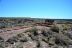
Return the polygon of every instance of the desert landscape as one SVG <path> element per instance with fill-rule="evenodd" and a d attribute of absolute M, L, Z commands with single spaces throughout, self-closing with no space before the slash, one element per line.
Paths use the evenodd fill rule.
<path fill-rule="evenodd" d="M 46 19 L 32 18 L 0 18 L 0 48 L 72 48 L 72 20 L 70 19 Z"/>

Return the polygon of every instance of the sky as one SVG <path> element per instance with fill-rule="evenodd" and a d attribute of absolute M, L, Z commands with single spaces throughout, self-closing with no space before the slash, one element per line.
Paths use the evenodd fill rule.
<path fill-rule="evenodd" d="M 38 18 L 45 18 L 58 19 L 72 19 L 72 0 L 0 0 L 0 17 L 25 17 Z"/>

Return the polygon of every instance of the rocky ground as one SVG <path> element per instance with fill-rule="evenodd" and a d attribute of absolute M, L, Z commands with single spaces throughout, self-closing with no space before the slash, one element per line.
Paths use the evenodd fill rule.
<path fill-rule="evenodd" d="M 58 25 L 59 26 L 56 25 L 55 27 L 55 25 L 51 27 L 37 26 L 34 27 L 30 30 L 28 30 L 18 34 L 17 35 L 12 37 L 5 41 L 4 40 L 1 36 L 0 39 L 0 48 L 72 48 L 72 30 L 68 30 L 71 28 L 68 29 L 68 27 L 66 28 L 65 26 L 65 29 L 63 25 L 62 27 Z"/>

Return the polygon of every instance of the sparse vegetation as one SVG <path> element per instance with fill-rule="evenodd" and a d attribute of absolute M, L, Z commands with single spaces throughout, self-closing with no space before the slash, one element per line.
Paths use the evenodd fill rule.
<path fill-rule="evenodd" d="M 7 38 L 3 39 L 5 38 L 1 36 L 4 36 L 0 34 L 1 35 L 0 40 L 0 48 L 6 48 L 4 47 L 13 48 L 25 48 L 23 47 L 32 48 L 63 48 L 67 47 L 72 46 L 72 29 L 71 31 L 72 27 L 72 24 L 68 24 L 68 22 L 66 23 L 61 24 L 61 22 L 59 23 L 53 24 L 54 20 L 50 21 L 52 20 L 39 20 L 39 23 L 38 20 L 32 19 L 26 19 L 20 18 L 22 19 L 18 19 L 14 18 L 16 19 L 3 19 L 0 21 L 4 23 L 4 25 L 0 26 L 1 32 L 2 33 L 2 29 L 4 31 L 4 29 L 8 29 L 6 30 L 7 32 L 3 32 L 3 34 L 6 33 L 10 32 L 11 31 L 13 30 L 10 30 L 9 31 L 9 27 L 11 29 L 12 28 L 13 29 L 13 27 L 20 27 L 16 30 L 14 30 L 13 31 L 14 34 L 14 31 L 18 31 L 19 29 L 19 32 L 21 28 L 22 30 L 21 29 L 22 32 L 15 34 L 14 35 L 16 36 L 12 36 L 6 40 L 5 39 Z M 26 28 L 23 27 L 22 29 L 22 26 L 33 27 L 31 29 L 24 31 L 22 31 Z M 8 34 L 6 34 L 5 35 L 8 37 Z M 58 26 L 59 24 L 61 27 L 61 28 Z M 12 32 L 10 33 L 9 34 L 12 35 Z M 49 27 L 47 26 L 52 25 Z M 38 25 L 36 25 L 37 22 Z M 61 31 L 59 30 L 62 29 Z M 35 24 L 32 24 L 33 23 Z"/>
<path fill-rule="evenodd" d="M 63 30 L 68 30 L 72 27 L 71 26 L 70 24 L 64 24 L 63 25 L 62 24 Z"/>

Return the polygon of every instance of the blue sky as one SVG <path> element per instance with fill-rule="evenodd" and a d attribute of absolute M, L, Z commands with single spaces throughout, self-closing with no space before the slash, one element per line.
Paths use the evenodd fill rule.
<path fill-rule="evenodd" d="M 72 0 L 0 0 L 0 17 L 26 17 L 39 18 L 54 18 L 52 19 L 56 18 L 59 19 L 57 18 L 61 19 L 59 18 L 64 19 L 72 19 Z"/>

